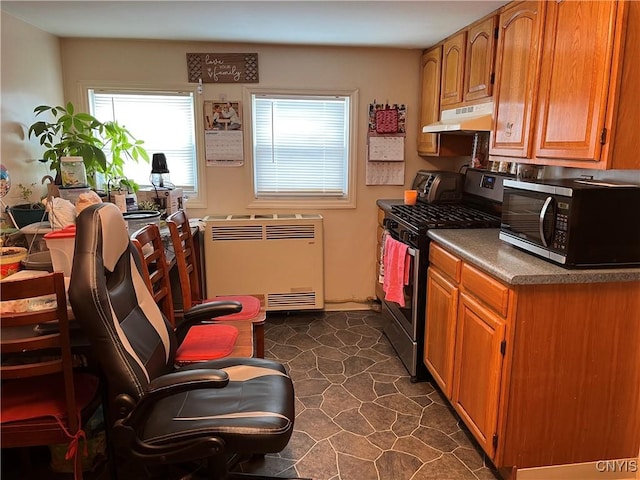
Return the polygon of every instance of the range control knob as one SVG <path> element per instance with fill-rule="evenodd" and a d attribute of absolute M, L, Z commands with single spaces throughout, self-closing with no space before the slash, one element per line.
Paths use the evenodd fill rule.
<path fill-rule="evenodd" d="M 418 236 L 415 234 L 405 230 L 405 231 L 402 232 L 400 236 L 400 240 L 406 243 L 415 243 L 417 239 Z"/>
<path fill-rule="evenodd" d="M 384 227 L 390 229 L 394 229 L 398 227 L 398 222 L 394 220 L 388 219 L 384 219 L 383 224 Z"/>

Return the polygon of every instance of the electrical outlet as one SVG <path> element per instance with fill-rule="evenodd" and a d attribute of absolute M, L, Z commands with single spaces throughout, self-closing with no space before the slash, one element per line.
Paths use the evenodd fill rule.
<path fill-rule="evenodd" d="M 219 98 L 220 102 L 226 102 L 227 100 L 227 94 L 223 93 L 219 95 Z"/>

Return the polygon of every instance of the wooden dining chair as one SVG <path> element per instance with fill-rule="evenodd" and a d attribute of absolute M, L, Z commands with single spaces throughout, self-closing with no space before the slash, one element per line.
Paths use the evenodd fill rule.
<path fill-rule="evenodd" d="M 254 329 L 254 341 L 256 349 L 256 356 L 264 359 L 264 326 L 266 318 L 266 313 L 264 309 L 264 300 L 255 295 L 238 295 L 220 296 L 210 299 L 205 299 L 200 281 L 200 269 L 188 216 L 184 210 L 180 210 L 167 217 L 167 225 L 169 229 L 176 262 L 182 299 L 182 305 L 192 305 L 204 304 L 214 301 L 228 300 L 240 302 L 242 306 L 241 312 L 223 317 L 225 321 L 252 321 Z"/>
<path fill-rule="evenodd" d="M 56 444 L 69 444 L 68 452 L 73 458 L 76 479 L 82 479 L 81 449 L 80 439 L 87 440 L 81 426 L 94 412 L 100 401 L 98 377 L 86 373 L 74 372 L 70 345 L 69 324 L 64 278 L 62 271 L 37 277 L 3 281 L 0 290 L 3 312 L 0 316 L 2 360 L 0 371 L 2 379 L 0 411 L 0 440 L 3 448 L 12 448 Z M 57 321 L 58 328 L 47 328 L 46 333 L 38 334 L 38 326 L 45 324 L 50 327 Z"/>
<path fill-rule="evenodd" d="M 140 257 L 142 276 L 157 305 L 175 330 L 179 344 L 175 360 L 177 365 L 218 359 L 229 356 L 240 357 L 252 357 L 254 352 L 253 337 L 253 326 L 251 322 L 231 322 L 217 321 L 224 313 L 238 311 L 241 306 L 236 302 L 219 302 L 207 308 L 191 308 L 183 312 L 184 319 L 177 323 L 173 302 L 169 273 L 169 265 L 166 258 L 164 245 L 158 226 L 154 224 L 149 224 L 134 233 L 131 237 Z M 207 322 L 191 326 L 190 318 L 197 318 Z"/>

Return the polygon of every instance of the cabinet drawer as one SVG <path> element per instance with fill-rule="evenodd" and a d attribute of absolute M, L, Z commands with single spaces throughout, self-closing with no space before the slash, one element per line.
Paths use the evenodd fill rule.
<path fill-rule="evenodd" d="M 454 255 L 448 252 L 434 243 L 432 243 L 430 247 L 429 260 L 431 265 L 435 266 L 443 273 L 447 275 L 457 283 L 460 282 L 461 275 L 462 261 Z"/>
<path fill-rule="evenodd" d="M 464 289 L 472 293 L 478 298 L 505 318 L 507 314 L 509 290 L 508 287 L 471 266 L 464 263 L 462 267 L 462 285 Z"/>

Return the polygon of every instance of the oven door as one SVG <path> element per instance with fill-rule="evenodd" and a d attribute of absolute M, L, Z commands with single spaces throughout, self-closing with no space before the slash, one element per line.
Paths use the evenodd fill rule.
<path fill-rule="evenodd" d="M 418 333 L 417 328 L 417 295 L 418 277 L 419 257 L 420 253 L 418 249 L 408 246 L 407 253 L 409 260 L 409 265 L 408 284 L 404 286 L 403 291 L 405 307 L 396 302 L 384 300 L 390 312 L 410 338 L 411 340 L 416 341 Z"/>
<path fill-rule="evenodd" d="M 418 320 L 419 314 L 419 271 L 420 251 L 410 246 L 407 250 L 409 261 L 409 284 L 404 286 L 404 294 L 405 306 L 401 307 L 398 303 L 387 300 L 382 301 L 382 312 L 390 319 L 384 328 L 384 333 L 412 377 L 412 381 L 417 381 L 425 372 L 422 362 L 422 343 Z"/>

